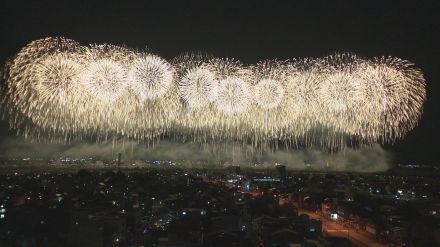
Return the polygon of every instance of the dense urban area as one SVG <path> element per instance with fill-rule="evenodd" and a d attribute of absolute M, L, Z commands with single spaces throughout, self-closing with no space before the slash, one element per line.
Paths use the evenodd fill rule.
<path fill-rule="evenodd" d="M 440 184 L 436 171 L 414 176 L 414 169 L 421 169 L 418 165 L 399 165 L 404 172 L 369 174 L 304 171 L 288 171 L 284 165 L 274 165 L 272 169 L 246 169 L 231 165 L 224 169 L 182 168 L 173 161 L 145 161 L 143 165 L 138 162 L 117 162 L 94 161 L 95 166 L 84 165 L 85 159 L 64 159 L 48 161 L 25 159 L 2 160 L 0 180 L 0 246 L 174 246 L 178 247 L 205 246 L 404 246 L 440 246 Z M 47 162 L 38 169 L 21 169 L 32 165 Z"/>

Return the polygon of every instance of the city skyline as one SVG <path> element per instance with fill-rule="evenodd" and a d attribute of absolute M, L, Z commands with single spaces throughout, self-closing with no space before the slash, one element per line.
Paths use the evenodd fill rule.
<path fill-rule="evenodd" d="M 62 1 L 8 1 L 0 3 L 0 197 L 0 246 L 193 247 L 383 247 L 387 246 L 440 247 L 440 160 L 438 144 L 440 131 L 440 1 L 211 1 L 116 1 L 112 0 Z"/>

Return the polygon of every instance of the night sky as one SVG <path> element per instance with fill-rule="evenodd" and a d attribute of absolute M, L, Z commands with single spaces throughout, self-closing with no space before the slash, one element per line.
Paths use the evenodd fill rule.
<path fill-rule="evenodd" d="M 0 3 L 0 59 L 2 64 L 32 40 L 52 36 L 62 36 L 76 40 L 83 44 L 94 43 L 111 43 L 141 49 L 147 47 L 152 51 L 166 58 L 172 58 L 186 51 L 204 51 L 220 57 L 234 57 L 246 63 L 254 63 L 260 60 L 275 58 L 284 59 L 300 57 L 321 57 L 336 51 L 350 51 L 365 57 L 384 56 L 391 55 L 412 61 L 424 72 L 427 82 L 427 100 L 421 122 L 405 139 L 385 148 L 394 154 L 396 161 L 440 165 L 439 142 L 440 115 L 439 108 L 440 87 L 438 82 L 440 78 L 440 34 L 439 25 L 440 1 L 413 1 L 406 3 L 399 1 L 367 1 L 363 4 L 358 1 L 327 1 L 322 4 L 302 4 L 291 1 L 284 3 L 253 1 L 244 2 L 206 1 L 185 1 L 174 1 L 156 1 L 161 4 L 153 4 L 148 1 L 142 4 L 125 1 L 73 1 L 69 4 L 65 3 L 38 1 L 21 2 L 8 0 Z M 14 131 L 8 131 L 8 124 L 4 120 L 0 124 L 0 138 L 14 135 Z"/>

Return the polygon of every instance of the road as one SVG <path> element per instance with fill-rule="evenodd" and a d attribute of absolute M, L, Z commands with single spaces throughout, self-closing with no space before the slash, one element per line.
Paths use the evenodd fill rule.
<path fill-rule="evenodd" d="M 314 212 L 303 210 L 299 210 L 298 213 L 301 214 L 306 214 L 310 216 L 310 218 L 317 219 L 321 219 L 322 223 L 323 232 L 327 232 L 329 236 L 348 238 L 355 246 L 362 247 L 383 247 L 387 246 L 376 241 L 372 235 L 364 231 L 357 232 L 353 229 L 347 228 L 339 224 L 332 220 L 326 218 Z"/>

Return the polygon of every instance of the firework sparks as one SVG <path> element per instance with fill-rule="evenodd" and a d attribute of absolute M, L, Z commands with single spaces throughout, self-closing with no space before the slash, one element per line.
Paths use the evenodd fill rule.
<path fill-rule="evenodd" d="M 320 59 L 297 59 L 290 61 L 263 61 L 255 65 L 245 66 L 236 60 L 193 55 L 180 56 L 171 64 L 159 56 L 110 45 L 98 45 L 82 46 L 72 40 L 60 38 L 48 38 L 32 42 L 21 50 L 12 61 L 8 62 L 3 76 L 5 81 L 1 104 L 12 128 L 27 137 L 42 137 L 70 139 L 88 137 L 103 139 L 116 135 L 141 140 L 150 140 L 163 136 L 174 137 L 185 141 L 208 142 L 225 139 L 240 140 L 258 145 L 282 140 L 292 146 L 298 143 L 318 143 L 329 148 L 342 147 L 344 137 L 363 143 L 391 142 L 404 137 L 419 121 L 426 96 L 425 82 L 422 72 L 409 62 L 395 57 L 366 59 L 348 53 L 336 54 Z"/>
<path fill-rule="evenodd" d="M 234 115 L 242 112 L 246 110 L 246 109 L 250 103 L 251 99 L 251 91 L 249 86 L 243 79 L 236 77 L 227 77 L 219 82 L 218 97 L 216 101 L 218 107 L 227 114 Z"/>
<path fill-rule="evenodd" d="M 205 68 L 198 67 L 193 69 L 188 70 L 182 77 L 179 83 L 180 94 L 183 100 L 186 101 L 191 108 L 197 108 L 206 106 L 212 102 L 216 100 L 218 91 L 218 82 L 215 77 L 214 73 L 209 70 Z"/>
<path fill-rule="evenodd" d="M 107 59 L 103 59 L 90 63 L 84 73 L 83 78 L 83 84 L 88 91 L 92 95 L 98 99 L 103 101 L 107 103 L 111 103 L 117 100 L 123 93 L 126 89 L 127 85 L 126 72 L 121 64 L 111 60 Z"/>
<path fill-rule="evenodd" d="M 163 59 L 157 56 L 153 55 L 141 55 L 141 57 L 135 60 L 131 66 L 129 74 L 129 78 L 130 84 L 133 89 L 139 97 L 142 102 L 148 99 L 155 99 L 162 96 L 166 94 L 173 82 L 174 75 L 174 71 L 169 63 Z"/>
<path fill-rule="evenodd" d="M 255 87 L 254 89 L 255 99 L 258 105 L 267 110 L 268 109 L 274 108 L 278 106 L 282 100 L 284 96 L 284 89 L 280 82 L 272 79 L 262 79 L 264 80 L 259 81 Z"/>

